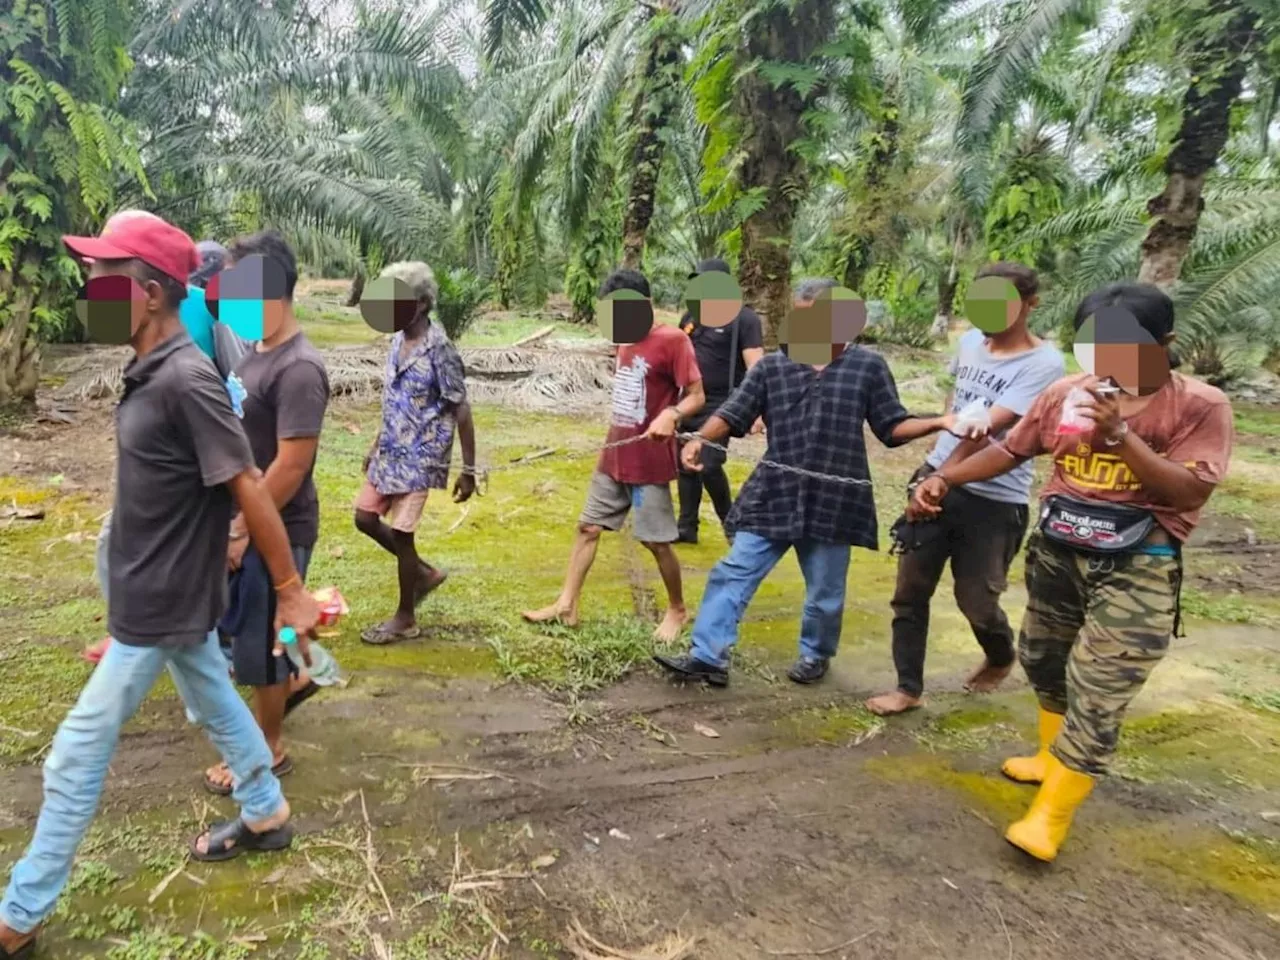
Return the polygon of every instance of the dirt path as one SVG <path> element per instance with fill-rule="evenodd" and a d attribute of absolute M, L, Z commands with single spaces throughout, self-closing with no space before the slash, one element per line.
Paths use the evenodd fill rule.
<path fill-rule="evenodd" d="M 753 602 L 732 687 L 719 693 L 668 685 L 639 660 L 620 684 L 573 686 L 593 665 L 580 663 L 555 692 L 498 678 L 511 673 L 533 681 L 564 649 L 513 622 L 518 602 L 555 591 L 590 459 L 508 474 L 449 537 L 455 507 L 435 503 L 425 543 L 454 573 L 427 610 L 424 640 L 382 651 L 362 647 L 353 636 L 392 596 L 384 558 L 350 532 L 348 487 L 368 435 L 368 411 L 336 410 L 317 475 L 326 511 L 318 577 L 348 587 L 356 610 L 331 644 L 354 675 L 350 688 L 324 692 L 290 719 L 287 736 L 298 770 L 285 781 L 301 835 L 294 853 L 212 868 L 182 863 L 181 850 L 200 822 L 230 813 L 229 803 L 204 796 L 198 777 L 213 755 L 164 682 L 122 738 L 100 814 L 45 942 L 46 958 L 111 954 L 117 960 L 353 957 L 397 960 L 570 957 L 574 919 L 601 940 L 636 950 L 677 932 L 699 938 L 697 958 L 1077 958 L 1085 952 L 1142 960 L 1272 960 L 1280 951 L 1280 637 L 1268 623 L 1230 624 L 1199 614 L 1133 709 L 1115 772 L 1083 809 L 1066 851 L 1054 867 L 1031 865 L 1000 838 L 1032 794 L 997 775 L 1000 758 L 1026 748 L 1035 705 L 1021 680 L 991 698 L 965 697 L 959 685 L 976 652 L 965 625 L 940 591 L 932 632 L 927 709 L 887 725 L 860 710 L 860 699 L 892 681 L 885 643 L 891 559 L 861 554 L 853 566 L 841 656 L 823 686 L 801 690 L 775 678 L 794 654 L 799 573 L 785 560 Z M 111 488 L 111 430 L 105 408 L 71 425 L 21 424 L 0 437 L 0 502 L 41 503 L 49 512 L 38 528 L 0 524 L 0 655 L 10 682 L 0 693 L 0 873 L 21 853 L 40 803 L 39 749 L 88 673 L 75 652 L 101 631 L 88 536 Z M 662 589 L 644 548 L 617 536 L 602 547 L 582 630 L 608 634 L 610 617 L 652 613 Z M 1270 542 L 1243 543 L 1250 520 L 1215 514 L 1193 568 L 1212 611 L 1236 612 L 1232 582 L 1265 584 Z M 566 443 L 563 420 L 514 424 L 482 410 L 482 438 L 495 463 L 537 446 Z M 694 608 L 707 570 L 724 549 L 709 524 L 705 544 L 680 552 Z M 875 454 L 876 482 L 899 483 L 920 452 Z M 1014 617 L 1025 598 L 1016 586 L 1006 604 Z"/>

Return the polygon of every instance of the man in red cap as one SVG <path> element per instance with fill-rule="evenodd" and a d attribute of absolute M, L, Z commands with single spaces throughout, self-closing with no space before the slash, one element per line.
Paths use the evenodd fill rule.
<path fill-rule="evenodd" d="M 125 390 L 117 411 L 117 485 L 109 547 L 109 621 L 112 643 L 56 735 L 44 769 L 45 798 L 30 847 L 13 869 L 0 909 L 0 960 L 31 954 L 38 928 L 49 915 L 69 877 L 77 848 L 94 815 L 122 725 L 133 715 L 163 669 L 169 668 L 189 712 L 204 726 L 232 772 L 239 818 L 213 825 L 190 842 L 190 856 L 203 861 L 230 859 L 245 851 L 281 850 L 291 844 L 290 808 L 271 769 L 272 756 L 261 731 L 230 680 L 214 629 L 225 604 L 225 569 L 233 499 L 244 516 L 248 531 L 272 576 L 277 597 L 276 627 L 293 627 L 305 660 L 308 638 L 319 618 L 316 602 L 302 589 L 282 521 L 255 468 L 251 449 L 216 370 L 183 330 L 178 314 L 189 274 L 199 263 L 194 244 L 183 231 L 157 218 L 137 218 L 115 225 L 108 237 L 66 237 L 70 251 L 91 261 L 88 293 L 91 330 L 96 309 L 111 309 L 119 322 L 122 287 L 128 287 L 128 337 L 136 355 L 124 370 Z M 94 302 L 104 285 L 116 303 Z"/>

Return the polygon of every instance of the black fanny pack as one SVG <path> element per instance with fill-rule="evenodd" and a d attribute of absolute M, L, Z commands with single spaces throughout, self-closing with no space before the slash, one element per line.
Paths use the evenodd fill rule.
<path fill-rule="evenodd" d="M 1156 522 L 1152 513 L 1144 509 L 1116 504 L 1081 501 L 1067 496 L 1057 495 L 1048 498 L 1042 508 L 1039 526 L 1040 532 L 1050 540 L 1083 551 L 1111 554 L 1133 551 L 1147 539 Z"/>

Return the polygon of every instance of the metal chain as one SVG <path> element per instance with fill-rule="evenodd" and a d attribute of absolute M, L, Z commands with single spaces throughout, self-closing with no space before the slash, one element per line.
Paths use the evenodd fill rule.
<path fill-rule="evenodd" d="M 856 486 L 872 486 L 871 478 L 858 478 L 828 474 L 766 459 L 759 459 L 756 463 L 761 466 L 817 480 Z M 512 463 L 484 468 L 462 465 L 460 473 L 476 477 L 478 482 L 482 481 L 487 489 L 488 476 L 490 472 L 498 472 L 526 466 L 532 461 L 522 459 Z M 589 454 L 593 456 L 601 452 L 648 440 L 647 436 L 641 435 L 606 443 Z M 695 433 L 677 433 L 676 438 L 683 441 L 698 440 L 705 446 L 710 447 L 727 455 L 729 451 L 727 446 L 708 440 Z M 558 460 L 570 460 L 583 458 L 588 452 L 571 452 L 539 458 L 542 462 Z M 452 463 L 429 463 L 427 467 L 451 469 Z"/>

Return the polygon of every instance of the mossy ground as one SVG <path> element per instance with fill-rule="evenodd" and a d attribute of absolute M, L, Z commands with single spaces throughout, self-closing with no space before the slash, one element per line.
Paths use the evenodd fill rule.
<path fill-rule="evenodd" d="M 512 730 L 546 730 L 547 742 L 519 741 L 511 748 L 539 762 L 594 719 L 599 693 L 631 672 L 649 670 L 650 628 L 635 613 L 661 609 L 663 592 L 649 556 L 626 535 L 604 537 L 586 592 L 581 629 L 533 628 L 520 621 L 519 610 L 548 603 L 556 594 L 604 421 L 478 409 L 480 460 L 493 468 L 487 494 L 461 506 L 433 494 L 418 538 L 422 554 L 451 573 L 449 582 L 422 607 L 423 638 L 387 649 L 362 645 L 358 632 L 389 614 L 396 603 L 393 561 L 352 527 L 351 504 L 378 414 L 374 408 L 335 404 L 326 427 L 316 472 L 322 508 L 322 536 L 308 576 L 313 586 L 338 585 L 352 612 L 324 641 L 354 677 L 350 688 L 325 692 L 322 725 L 302 711 L 289 729 L 299 769 L 288 783 L 307 837 L 287 858 L 250 858 L 216 869 L 187 865 L 153 901 L 151 894 L 180 864 L 184 840 L 211 814 L 196 786 L 207 752 L 195 738 L 174 738 L 184 723 L 166 677 L 127 730 L 130 791 L 109 793 L 47 941 L 50 957 L 108 953 L 120 959 L 375 956 L 372 933 L 353 926 L 351 909 L 372 922 L 381 910 L 359 857 L 330 843 L 363 843 L 359 793 L 365 793 L 397 922 L 373 924 L 395 958 L 475 957 L 493 938 L 482 910 L 491 908 L 507 931 L 520 931 L 513 955 L 558 956 L 558 931 L 538 897 L 485 907 L 445 895 L 453 869 L 452 794 L 415 782 L 419 763 L 466 759 L 483 735 L 475 716 L 510 713 Z M 887 554 L 858 551 L 852 563 L 841 656 L 818 699 L 779 700 L 780 673 L 794 656 L 803 586 L 794 557 L 785 557 L 751 604 L 739 646 L 747 700 L 765 716 L 746 743 L 723 741 L 735 757 L 816 746 L 865 751 L 892 744 L 891 755 L 865 763 L 872 777 L 939 788 L 997 824 L 1020 814 L 1030 795 L 994 773 L 999 755 L 1025 746 L 1034 733 L 1034 699 L 1021 683 L 984 700 L 961 695 L 958 682 L 978 651 L 943 582 L 935 605 L 929 662 L 930 702 L 923 712 L 887 724 L 860 707 L 861 697 L 893 682 L 887 647 L 895 563 Z M 1280 650 L 1268 625 L 1280 609 L 1274 598 L 1215 592 L 1210 585 L 1186 592 L 1191 631 L 1153 678 L 1126 727 L 1116 773 L 1141 783 L 1189 793 L 1251 824 L 1228 836 L 1202 825 L 1170 837 L 1123 815 L 1112 832 L 1117 860 L 1147 876 L 1216 889 L 1257 910 L 1277 911 L 1277 852 L 1253 812 L 1280 788 Z M 110 423 L 103 417 L 101 436 L 86 440 L 86 477 L 43 473 L 29 445 L 20 471 L 0 478 L 0 505 L 44 508 L 43 521 L 0 520 L 0 658 L 7 682 L 0 689 L 0 773 L 24 787 L 0 800 L 0 863 L 11 863 L 27 840 L 38 784 L 33 767 L 91 670 L 77 653 L 105 632 L 102 604 L 92 578 L 94 542 L 109 486 Z M 1280 489 L 1264 472 L 1246 469 L 1214 498 L 1213 509 L 1248 520 L 1265 540 L 1280 532 Z M 544 854 L 541 826 L 499 821 L 461 836 L 459 845 L 487 867 Z M 925 451 L 919 446 L 872 454 L 882 538 L 901 508 L 901 487 Z M 940 407 L 937 361 L 913 352 L 892 355 L 909 406 L 924 411 Z M 708 571 L 726 549 L 707 503 L 701 544 L 680 550 L 689 605 L 697 608 Z M 1238 414 L 1248 462 L 1257 463 L 1280 432 L 1280 414 L 1251 409 Z M 318 342 L 350 342 L 364 329 L 339 308 L 335 314 L 307 321 Z M 501 317 L 483 322 L 473 336 L 508 342 L 543 325 L 541 319 Z M 1019 558 L 1005 606 L 1015 623 L 1023 603 Z M 512 459 L 549 445 L 573 454 L 511 467 Z M 735 488 L 747 477 L 749 442 L 728 467 Z M 1111 803 L 1085 819 L 1086 832 L 1119 808 Z"/>

